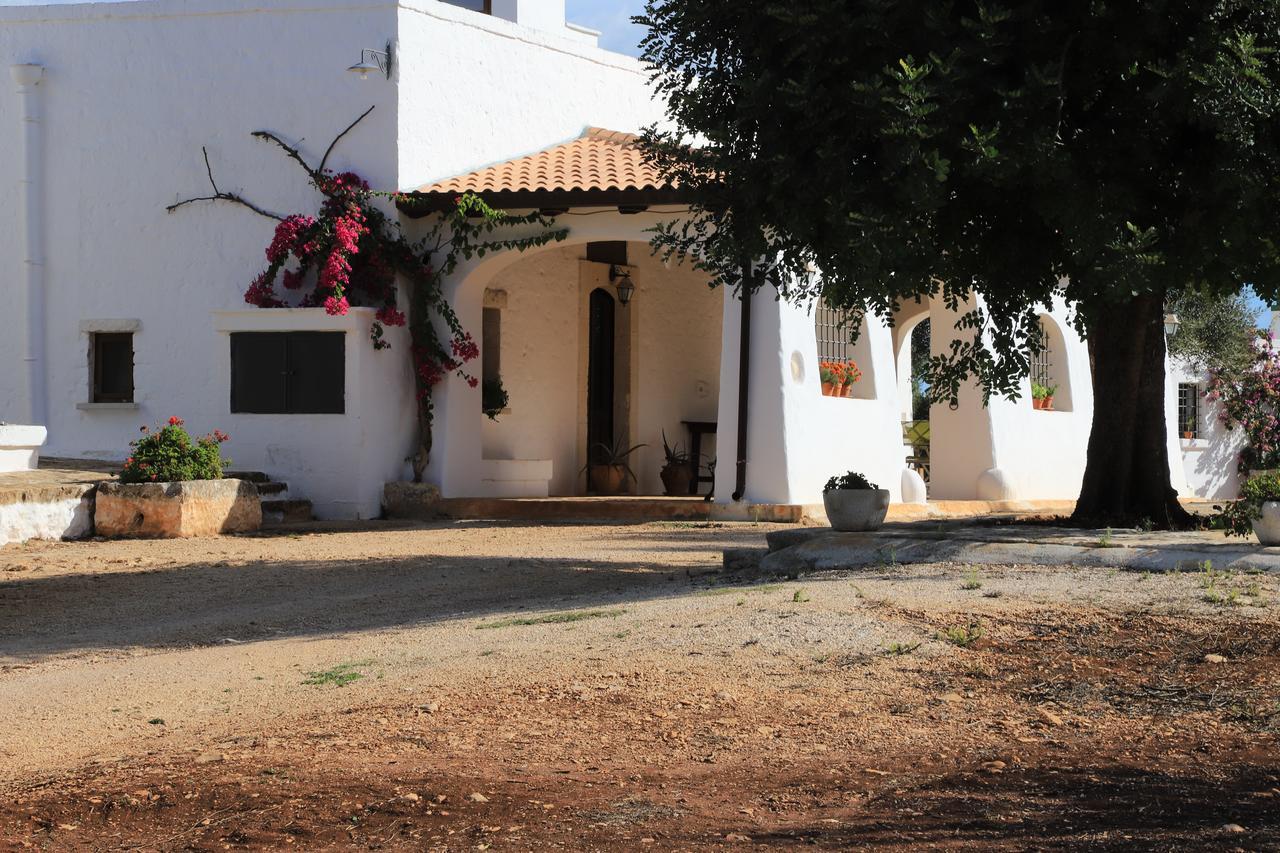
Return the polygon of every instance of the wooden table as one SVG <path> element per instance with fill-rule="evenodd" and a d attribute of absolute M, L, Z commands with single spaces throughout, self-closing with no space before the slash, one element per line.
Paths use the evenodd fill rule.
<path fill-rule="evenodd" d="M 705 435 L 715 435 L 717 431 L 717 422 L 691 421 L 681 421 L 688 428 L 690 435 L 690 459 L 689 463 L 691 468 L 690 495 L 698 495 L 700 484 L 707 483 L 711 484 L 711 493 L 707 496 L 714 492 L 714 468 L 709 476 L 701 476 L 701 454 L 702 440 Z"/>

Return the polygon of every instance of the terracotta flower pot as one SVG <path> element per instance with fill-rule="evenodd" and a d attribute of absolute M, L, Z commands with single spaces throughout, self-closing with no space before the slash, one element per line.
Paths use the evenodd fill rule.
<path fill-rule="evenodd" d="M 692 480 L 692 472 L 688 464 L 668 464 L 660 471 L 660 477 L 664 485 L 665 495 L 670 496 L 688 496 L 690 492 L 690 487 Z"/>
<path fill-rule="evenodd" d="M 821 382 L 822 396 L 834 396 L 834 393 L 837 386 L 830 382 Z"/>
<path fill-rule="evenodd" d="M 841 396 L 845 398 L 853 398 L 853 382 L 846 382 L 842 387 L 842 392 Z"/>
<path fill-rule="evenodd" d="M 1194 440 L 1194 432 L 1190 431 L 1184 431 L 1182 435 L 1184 440 Z"/>
<path fill-rule="evenodd" d="M 589 470 L 590 487 L 592 492 L 601 495 L 619 495 L 623 494 L 628 475 L 626 467 L 619 465 L 592 465 Z"/>

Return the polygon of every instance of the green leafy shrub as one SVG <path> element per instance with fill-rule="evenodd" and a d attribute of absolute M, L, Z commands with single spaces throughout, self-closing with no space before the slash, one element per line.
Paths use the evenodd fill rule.
<path fill-rule="evenodd" d="M 1272 472 L 1249 478 L 1241 488 L 1240 500 L 1216 508 L 1220 512 L 1215 520 L 1223 526 L 1227 535 L 1246 537 L 1253 532 L 1252 523 L 1261 517 L 1261 510 L 1263 502 L 1280 501 L 1280 476 Z"/>
<path fill-rule="evenodd" d="M 834 476 L 830 478 L 825 486 L 823 491 L 852 490 L 878 490 L 879 486 L 871 482 L 861 473 L 851 471 L 843 476 Z"/>
<path fill-rule="evenodd" d="M 166 425 L 153 431 L 144 425 L 141 429 L 145 436 L 130 443 L 131 453 L 119 475 L 120 482 L 125 483 L 173 482 L 197 480 L 215 480 L 223 478 L 223 467 L 230 462 L 221 457 L 220 446 L 230 438 L 226 433 L 215 429 L 211 434 L 195 439 L 186 431 L 182 418 L 171 417 Z"/>

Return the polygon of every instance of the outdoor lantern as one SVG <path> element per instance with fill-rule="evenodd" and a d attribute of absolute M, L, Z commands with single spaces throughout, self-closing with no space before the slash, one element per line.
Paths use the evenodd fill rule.
<path fill-rule="evenodd" d="M 362 49 L 360 62 L 348 68 L 347 70 L 359 75 L 361 79 L 367 79 L 369 73 L 376 71 L 382 74 L 388 79 L 390 79 L 392 68 L 392 47 L 389 41 L 384 52 L 370 49 Z"/>
<path fill-rule="evenodd" d="M 618 293 L 619 302 L 624 306 L 629 304 L 635 291 L 635 286 L 630 277 L 629 273 L 625 270 L 621 270 L 616 266 L 610 267 L 610 280 L 614 282 Z"/>
<path fill-rule="evenodd" d="M 1165 314 L 1164 321 L 1164 329 L 1166 336 L 1173 337 L 1177 332 L 1180 325 L 1180 321 L 1176 314 Z"/>

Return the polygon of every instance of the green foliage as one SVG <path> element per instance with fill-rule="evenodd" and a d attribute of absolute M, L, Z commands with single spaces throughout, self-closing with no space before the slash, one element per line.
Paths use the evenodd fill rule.
<path fill-rule="evenodd" d="M 490 419 L 496 421 L 498 416 L 509 404 L 509 395 L 500 376 L 484 380 L 482 384 L 482 406 L 484 414 Z"/>
<path fill-rule="evenodd" d="M 186 430 L 182 419 L 174 417 L 165 425 L 153 431 L 142 426 L 143 437 L 130 443 L 131 453 L 119 475 L 120 482 L 127 483 L 172 482 L 222 479 L 224 466 L 230 462 L 221 458 L 220 445 L 230 438 L 218 430 L 209 435 L 194 440 Z"/>
<path fill-rule="evenodd" d="M 966 625 L 949 627 L 939 633 L 939 638 L 964 649 L 970 647 L 985 635 L 985 631 L 981 624 L 975 621 Z"/>
<path fill-rule="evenodd" d="M 1053 385 L 1049 386 L 1034 382 L 1031 385 L 1032 397 L 1036 400 L 1045 400 L 1054 397 L 1058 390 L 1058 385 Z"/>
<path fill-rule="evenodd" d="M 861 473 L 851 471 L 842 476 L 834 476 L 830 478 L 824 487 L 824 491 L 851 490 L 878 490 L 880 486 L 871 482 Z"/>
<path fill-rule="evenodd" d="M 476 625 L 477 630 L 488 630 L 519 626 L 531 626 L 553 624 L 567 624 L 581 621 L 605 618 L 616 618 L 626 613 L 625 609 L 608 610 L 577 611 L 534 617 L 512 618 Z"/>
<path fill-rule="evenodd" d="M 927 376 L 933 401 L 955 401 L 964 377 L 976 377 L 986 393 L 1016 397 L 1038 341 L 1039 315 L 1059 295 L 1072 305 L 1081 331 L 1133 303 L 1188 288 L 1203 293 L 1234 293 L 1248 280 L 1266 300 L 1280 293 L 1280 203 L 1280 55 L 1280 1 L 1206 0 L 1194 3 L 950 3 L 943 0 L 808 0 L 802 3 L 742 0 L 728 16 L 721 5 L 695 0 L 649 0 L 640 22 L 650 29 L 641 49 L 668 106 L 669 125 L 645 133 L 649 157 L 697 200 L 691 216 L 660 228 L 655 245 L 674 256 L 691 258 L 721 286 L 754 288 L 773 280 L 786 298 L 823 296 L 834 308 L 890 316 L 902 303 L 928 296 L 960 314 L 951 350 L 931 356 Z M 983 302 L 965 300 L 976 289 Z"/>
<path fill-rule="evenodd" d="M 306 673 L 307 677 L 302 683 L 309 686 L 327 686 L 344 687 L 353 682 L 362 679 L 364 676 L 359 670 L 372 664 L 372 661 L 358 661 L 338 665 L 327 670 L 310 672 Z"/>
<path fill-rule="evenodd" d="M 665 463 L 668 466 L 680 467 L 689 465 L 690 460 L 690 455 L 678 442 L 674 447 L 669 444 L 663 429 L 662 434 Z"/>
<path fill-rule="evenodd" d="M 1179 318 L 1179 329 L 1169 342 L 1170 355 L 1181 360 L 1192 372 L 1202 374 L 1211 372 L 1226 377 L 1238 377 L 1248 369 L 1253 357 L 1251 345 L 1257 332 L 1254 315 L 1242 293 L 1208 294 L 1193 290 L 1184 290 L 1169 301 L 1166 310 Z"/>
<path fill-rule="evenodd" d="M 1262 503 L 1280 501 L 1280 475 L 1273 473 L 1265 473 L 1248 479 L 1241 488 L 1239 500 L 1216 508 L 1220 511 L 1216 520 L 1223 526 L 1228 536 L 1246 537 L 1252 534 L 1252 522 L 1261 517 Z"/>

